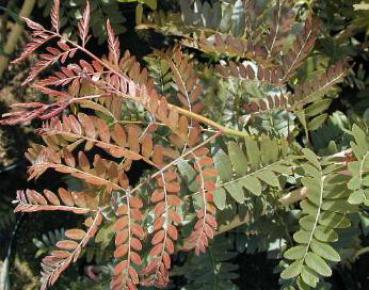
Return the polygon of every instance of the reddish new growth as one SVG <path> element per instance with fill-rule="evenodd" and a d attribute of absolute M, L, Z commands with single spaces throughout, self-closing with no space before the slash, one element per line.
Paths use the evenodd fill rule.
<path fill-rule="evenodd" d="M 172 255 L 176 250 L 177 239 L 185 239 L 185 250 L 195 249 L 196 255 L 204 252 L 215 233 L 217 225 L 213 200 L 216 172 L 207 145 L 218 136 L 220 131 L 204 141 L 199 121 L 203 119 L 199 114 L 204 106 L 201 101 L 202 87 L 191 62 L 178 48 L 165 54 L 178 89 L 177 102 L 180 106 L 170 104 L 165 96 L 161 96 L 147 72 L 128 52 L 121 54 L 119 41 L 108 20 L 107 24 L 109 53 L 107 58 L 99 58 L 85 48 L 89 40 L 90 5 L 88 1 L 78 28 L 80 41 L 72 41 L 62 34 L 60 24 L 60 0 L 55 0 L 51 15 L 52 26 L 50 30 L 26 18 L 26 23 L 32 30 L 32 38 L 21 55 L 14 63 L 22 61 L 39 49 L 46 47 L 32 68 L 24 84 L 32 83 L 32 87 L 49 96 L 52 101 L 48 104 L 39 102 L 15 104 L 11 113 L 5 115 L 1 123 L 10 125 L 29 122 L 35 119 L 46 120 L 38 132 L 43 138 L 45 145 L 34 145 L 27 151 L 27 157 L 31 163 L 29 170 L 29 179 L 36 179 L 49 169 L 81 180 L 85 186 L 81 192 L 72 192 L 61 187 L 57 193 L 47 190 L 40 193 L 30 189 L 18 192 L 16 212 L 52 211 L 66 211 L 86 216 L 85 224 L 87 229 L 73 229 L 66 231 L 66 239 L 57 243 L 56 250 L 43 260 L 42 289 L 52 286 L 63 271 L 80 257 L 88 243 L 95 236 L 102 224 L 114 222 L 115 244 L 114 258 L 116 262 L 111 285 L 112 289 L 136 289 L 141 285 L 154 285 L 160 287 L 168 286 Z M 177 167 L 178 161 L 185 161 L 198 173 L 197 180 L 202 205 L 195 208 L 197 217 L 192 234 L 187 238 L 180 231 L 183 221 L 179 208 L 184 204 L 181 187 L 184 183 Z M 136 124 L 122 124 L 121 116 L 124 103 L 144 109 L 149 113 L 152 121 L 146 126 L 143 121 Z M 146 162 L 155 172 L 133 189 L 127 174 L 133 162 L 139 160 Z M 117 219 L 104 220 L 103 208 L 114 207 Z M 155 188 L 146 196 L 141 191 L 146 184 L 149 188 L 154 184 Z M 169 132 L 165 137 L 158 133 L 158 126 L 166 127 Z M 72 60 L 78 51 L 86 57 L 78 62 Z M 88 157 L 95 152 L 92 148 L 99 148 L 104 154 Z M 153 222 L 150 230 L 143 226 L 151 217 Z M 119 201 L 112 200 L 112 193 L 119 193 Z M 51 69 L 56 62 L 62 65 L 57 71 Z M 52 73 L 39 80 L 40 74 L 48 71 Z M 50 40 L 55 41 L 55 46 L 46 46 Z"/>

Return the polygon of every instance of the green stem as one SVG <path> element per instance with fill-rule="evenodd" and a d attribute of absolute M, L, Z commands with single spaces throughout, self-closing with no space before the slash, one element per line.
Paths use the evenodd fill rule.
<path fill-rule="evenodd" d="M 243 138 L 249 136 L 248 132 L 241 131 L 234 129 L 225 127 L 214 121 L 207 118 L 203 116 L 179 107 L 171 104 L 168 106 L 176 110 L 183 115 L 198 121 L 204 124 L 206 124 L 212 127 L 217 129 L 225 135 L 230 135 Z"/>

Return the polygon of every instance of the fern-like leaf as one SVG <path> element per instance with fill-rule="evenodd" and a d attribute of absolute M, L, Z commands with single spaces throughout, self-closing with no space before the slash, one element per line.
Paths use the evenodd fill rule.
<path fill-rule="evenodd" d="M 220 150 L 214 156 L 216 168 L 219 170 L 219 177 L 215 194 L 215 200 L 217 205 L 220 209 L 224 209 L 226 198 L 227 191 L 235 201 L 239 203 L 244 203 L 246 196 L 243 189 L 245 189 L 253 195 L 259 196 L 266 186 L 280 187 L 280 183 L 278 177 L 279 173 L 289 175 L 291 172 L 288 159 L 286 158 L 288 146 L 285 140 L 272 139 L 266 136 L 262 136 L 258 142 L 249 137 L 245 139 L 245 143 L 246 153 L 240 148 L 240 144 L 233 142 L 228 142 L 228 156 L 224 151 Z"/>
<path fill-rule="evenodd" d="M 88 42 L 88 37 L 90 21 L 90 15 L 91 13 L 90 2 L 88 1 L 87 0 L 85 9 L 82 15 L 82 18 L 79 24 L 78 25 L 79 33 L 82 43 L 82 47 L 85 47 L 87 40 Z"/>
<path fill-rule="evenodd" d="M 178 231 L 176 226 L 182 222 L 182 218 L 177 212 L 176 208 L 182 204 L 181 199 L 177 196 L 180 190 L 180 186 L 178 182 L 178 175 L 173 171 L 169 169 L 166 173 L 162 173 L 157 178 L 158 187 L 151 196 L 151 202 L 155 203 L 154 213 L 155 215 L 154 224 L 154 231 L 151 243 L 153 247 L 149 253 L 150 259 L 147 266 L 144 269 L 142 273 L 149 276 L 143 281 L 143 285 L 154 285 L 157 287 L 165 287 L 169 282 L 169 270 L 171 267 L 171 260 L 170 256 L 175 252 L 175 243 L 178 238 Z"/>
<path fill-rule="evenodd" d="M 39 193 L 34 190 L 27 189 L 26 191 L 17 191 L 17 199 L 14 201 L 17 203 L 17 207 L 15 208 L 15 212 L 25 212 L 48 211 L 65 211 L 72 212 L 76 214 L 86 214 L 95 211 L 96 207 L 96 201 L 89 194 L 81 192 L 71 192 L 63 188 L 59 188 L 58 193 L 56 194 L 48 190 L 44 190 L 43 194 Z"/>
<path fill-rule="evenodd" d="M 339 262 L 340 258 L 339 254 L 330 244 L 338 240 L 337 229 L 350 227 L 350 220 L 347 216 L 347 214 L 356 210 L 355 206 L 350 206 L 347 201 L 348 194 L 347 189 L 347 178 L 339 174 L 340 166 L 330 165 L 323 168 L 316 155 L 308 149 L 303 149 L 304 155 L 308 163 L 302 165 L 306 175 L 302 178 L 302 184 L 307 188 L 307 200 L 302 201 L 300 205 L 302 209 L 302 215 L 299 221 L 301 229 L 295 233 L 293 237 L 297 245 L 289 249 L 284 253 L 284 257 L 289 260 L 294 261 L 280 274 L 283 279 L 297 278 L 299 284 L 316 287 L 320 276 L 327 277 L 331 276 L 332 272 L 329 262 Z"/>
<path fill-rule="evenodd" d="M 42 264 L 42 276 L 41 281 L 42 283 L 41 290 L 45 290 L 50 286 L 54 285 L 62 273 L 67 269 L 69 265 L 76 262 L 80 256 L 82 250 L 95 235 L 102 221 L 102 214 L 100 210 L 98 210 L 93 218 L 88 218 L 85 223 L 88 228 L 87 231 L 76 229 L 66 230 L 65 235 L 68 240 L 64 240 L 57 242 L 56 246 L 58 249 L 51 252 L 51 254 L 43 259 Z"/>
<path fill-rule="evenodd" d="M 199 255 L 205 252 L 209 244 L 209 240 L 213 239 L 218 225 L 215 216 L 216 212 L 216 208 L 214 204 L 215 179 L 218 173 L 214 166 L 212 158 L 208 156 L 209 150 L 203 147 L 195 151 L 192 155 L 194 159 L 194 167 L 198 173 L 196 180 L 199 183 L 202 208 L 197 210 L 197 221 L 191 234 L 185 241 L 185 249 L 188 250 L 194 249 L 196 254 Z"/>
<path fill-rule="evenodd" d="M 60 0 L 55 0 L 54 3 L 53 7 L 51 11 L 51 22 L 53 29 L 57 32 L 55 33 L 59 33 L 60 25 Z"/>
<path fill-rule="evenodd" d="M 111 285 L 112 290 L 125 289 L 136 290 L 140 280 L 136 267 L 142 265 L 142 259 L 139 253 L 142 249 L 142 241 L 145 237 L 145 232 L 141 224 L 143 217 L 141 210 L 143 203 L 139 197 L 135 196 L 131 196 L 129 191 L 127 191 L 116 211 L 118 218 L 115 223 L 114 228 L 116 233 L 115 242 L 116 248 L 114 254 L 114 258 L 118 261 L 114 268 L 114 273 Z"/>

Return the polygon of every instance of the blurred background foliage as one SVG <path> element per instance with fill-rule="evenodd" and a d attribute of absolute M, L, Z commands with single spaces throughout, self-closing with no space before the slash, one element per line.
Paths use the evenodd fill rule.
<path fill-rule="evenodd" d="M 100 55 L 105 54 L 106 33 L 104 25 L 108 17 L 119 36 L 123 47 L 129 49 L 139 60 L 148 64 L 152 74 L 157 75 L 163 92 L 169 95 L 173 90 L 171 79 L 165 77 L 168 66 L 159 54 L 179 40 L 185 43 L 188 35 L 195 38 L 208 30 L 213 31 L 228 32 L 236 36 L 248 35 L 257 38 L 252 29 L 247 32 L 245 24 L 254 11 L 240 10 L 242 0 L 92 0 L 92 29 L 94 41 L 90 41 L 90 49 Z M 312 10 L 322 23 L 318 44 L 295 81 L 313 78 L 312 71 L 325 71 L 328 65 L 347 58 L 350 65 L 350 73 L 338 90 L 332 91 L 332 103 L 328 110 L 329 116 L 317 125 L 317 129 L 310 136 L 314 148 L 324 153 L 331 146 L 345 147 L 350 140 L 346 132 L 351 128 L 353 121 L 369 127 L 369 1 L 337 0 L 314 1 L 310 0 L 291 1 L 297 19 L 304 19 L 306 12 Z M 26 146 L 35 138 L 30 128 L 0 128 L 0 290 L 19 289 L 25 290 L 38 289 L 39 264 L 42 255 L 46 253 L 55 242 L 63 237 L 64 229 L 79 223 L 74 217 L 60 219 L 57 214 L 29 215 L 16 216 L 12 213 L 15 191 L 26 184 L 25 169 L 27 165 L 23 156 Z M 283 247 L 285 240 L 290 238 L 288 221 L 294 219 L 293 212 L 281 212 L 273 227 L 263 218 L 257 218 L 258 207 L 254 209 L 255 222 L 219 237 L 207 253 L 199 257 L 179 253 L 174 259 L 177 266 L 173 273 L 173 289 L 278 289 L 278 269 L 279 257 L 274 250 Z M 16 66 L 8 63 L 18 52 L 28 33 L 23 30 L 20 15 L 29 16 L 37 22 L 48 24 L 52 0 L 2 0 L 0 4 L 0 113 L 6 112 L 11 104 L 25 100 L 39 100 L 45 97 L 34 93 L 33 89 L 20 86 L 28 66 L 32 66 L 32 58 L 26 65 Z M 250 96 L 257 98 L 263 90 L 248 84 L 228 81 L 219 81 L 208 69 L 208 64 L 217 62 L 221 57 L 217 52 L 208 57 L 195 50 L 187 43 L 188 49 L 196 60 L 203 81 L 206 85 L 208 97 L 205 101 L 214 120 L 238 118 L 245 118 L 245 124 L 251 121 L 247 117 L 236 113 L 243 98 Z M 318 289 L 369 289 L 369 274 L 367 267 L 369 260 L 368 249 L 369 216 L 364 214 L 356 218 L 360 226 L 348 232 L 339 245 L 346 253 L 345 261 L 338 266 L 329 281 L 320 285 Z M 83 259 L 65 274 L 55 289 L 108 289 L 111 268 L 104 256 L 109 249 L 110 230 L 100 231 L 96 242 L 89 247 Z M 275 112 L 272 118 L 265 116 L 252 120 L 252 130 L 262 131 L 276 130 L 287 137 L 295 121 L 288 115 Z M 73 36 L 85 0 L 62 0 L 62 23 L 67 33 Z M 277 0 L 255 0 L 256 6 L 266 11 L 260 19 L 259 32 L 264 24 L 271 20 L 270 8 Z M 55 177 L 47 175 L 36 184 L 41 188 L 43 183 L 52 183 Z M 40 232 L 44 233 L 40 236 L 33 235 Z"/>

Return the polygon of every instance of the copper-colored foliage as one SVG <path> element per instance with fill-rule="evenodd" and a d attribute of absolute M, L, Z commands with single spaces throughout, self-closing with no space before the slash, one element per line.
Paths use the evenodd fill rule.
<path fill-rule="evenodd" d="M 113 278 L 111 285 L 111 289 L 115 290 L 126 289 L 132 290 L 136 289 L 140 281 L 136 266 L 140 266 L 142 263 L 140 252 L 142 249 L 142 241 L 145 237 L 145 232 L 141 224 L 143 217 L 141 210 L 143 203 L 139 197 L 135 196 L 131 196 L 129 192 L 126 192 L 123 203 L 116 209 L 117 219 L 115 223 L 115 230 L 116 234 L 115 241 L 116 249 L 114 253 L 114 258 L 118 260 L 115 266 Z"/>
<path fill-rule="evenodd" d="M 124 158 L 125 160 L 122 166 L 125 171 L 129 170 L 133 160 L 143 160 L 153 167 L 159 168 L 164 162 L 158 155 L 162 148 L 154 143 L 152 139 L 152 134 L 153 130 L 149 130 L 144 133 L 140 126 L 134 124 L 124 125 L 117 123 L 113 126 L 109 127 L 105 121 L 95 116 L 91 116 L 80 113 L 77 118 L 73 115 L 63 115 L 62 118 L 54 118 L 47 122 L 43 126 L 38 132 L 46 138 L 47 143 L 62 147 L 69 143 L 67 147 L 71 150 L 82 142 L 85 142 L 85 150 L 88 151 L 95 146 L 99 147 L 115 158 Z M 53 138 L 53 136 L 59 136 L 60 138 Z"/>
<path fill-rule="evenodd" d="M 89 38 L 90 8 L 88 1 L 78 27 L 80 40 L 72 41 L 62 34 L 60 24 L 60 0 L 55 0 L 51 13 L 51 26 L 50 30 L 28 19 L 26 24 L 33 30 L 31 41 L 16 62 L 25 59 L 50 40 L 55 39 L 54 46 L 46 46 L 45 51 L 32 69 L 25 83 L 33 82 L 33 88 L 51 97 L 51 103 L 32 103 L 16 104 L 12 113 L 5 115 L 2 124 L 13 124 L 29 122 L 35 119 L 45 120 L 43 127 L 36 131 L 42 136 L 45 145 L 32 144 L 25 156 L 32 163 L 28 170 L 29 179 L 38 179 L 48 168 L 83 181 L 85 192 L 74 192 L 61 188 L 56 193 L 46 190 L 41 194 L 33 190 L 18 191 L 16 212 L 55 211 L 67 211 L 87 216 L 85 223 L 88 229 L 71 229 L 65 232 L 66 239 L 56 243 L 57 249 L 43 260 L 42 290 L 54 284 L 63 271 L 80 256 L 82 250 L 97 232 L 103 217 L 101 208 L 113 204 L 116 212 L 116 220 L 106 220 L 114 223 L 116 249 L 114 253 L 115 265 L 111 289 L 137 289 L 139 285 L 153 285 L 164 287 L 168 284 L 171 265 L 171 256 L 174 252 L 182 220 L 178 208 L 184 203 L 179 194 L 181 181 L 176 167 L 179 160 L 185 158 L 194 166 L 198 173 L 197 181 L 201 186 L 202 208 L 197 211 L 197 221 L 192 234 L 186 241 L 186 249 L 194 249 L 197 254 L 205 250 L 216 229 L 215 210 L 212 199 L 215 183 L 216 170 L 204 144 L 200 123 L 191 117 L 203 109 L 201 98 L 203 90 L 191 59 L 178 48 L 166 56 L 178 91 L 177 106 L 169 103 L 167 97 L 159 94 L 145 68 L 128 51 L 121 53 L 119 41 L 108 20 L 107 25 L 109 55 L 105 58 L 99 58 L 85 48 Z M 149 204 L 144 205 L 138 188 L 146 183 L 140 183 L 135 190 L 131 188 L 127 174 L 133 162 L 141 159 L 157 171 L 147 178 L 157 184 L 151 195 Z M 121 124 L 123 106 L 132 104 L 145 110 L 150 116 L 149 124 Z M 154 215 L 153 228 L 149 234 L 142 224 L 148 212 Z M 62 66 L 44 78 L 35 81 L 43 71 L 58 62 Z M 167 127 L 169 134 L 157 142 L 155 134 L 158 126 Z M 141 252 L 145 240 L 150 244 L 149 256 L 145 260 Z M 77 51 L 88 56 L 78 62 L 73 59 Z M 103 158 L 98 154 L 92 155 L 91 148 L 103 149 Z M 113 200 L 113 193 L 125 194 L 120 201 Z M 238 42 L 231 38 L 226 41 L 236 49 Z M 70 108 L 69 115 L 64 111 Z"/>
<path fill-rule="evenodd" d="M 32 162 L 32 166 L 28 169 L 30 179 L 36 178 L 42 175 L 47 169 L 51 168 L 60 173 L 69 174 L 94 186 L 104 186 L 107 192 L 111 192 L 113 190 L 124 190 L 128 185 L 128 178 L 124 172 L 117 163 L 102 158 L 98 155 L 95 155 L 93 163 L 92 164 L 81 150 L 76 159 L 67 149 L 62 152 L 57 152 L 50 148 L 39 145 L 36 145 L 29 149 L 26 155 L 28 159 Z"/>
<path fill-rule="evenodd" d="M 44 190 L 43 194 L 37 192 L 37 191 L 28 189 L 25 191 L 17 191 L 17 197 L 16 201 L 18 206 L 15 208 L 15 212 L 24 212 L 47 211 L 68 211 L 72 212 L 76 214 L 86 214 L 94 210 L 95 206 L 95 199 L 88 194 L 83 192 L 70 192 L 64 189 L 65 188 L 60 188 L 57 194 L 52 192 L 48 190 Z"/>
<path fill-rule="evenodd" d="M 295 96 L 294 101 L 296 102 L 292 105 L 302 107 L 307 103 L 312 101 L 311 96 L 313 95 L 317 95 L 325 93 L 328 90 L 343 79 L 347 73 L 347 64 L 343 61 L 328 68 L 326 72 L 322 74 L 317 76 L 313 79 L 304 82 L 295 88 Z"/>
<path fill-rule="evenodd" d="M 304 29 L 301 34 L 297 36 L 293 44 L 293 48 L 285 55 L 283 57 L 283 65 L 284 75 L 283 80 L 289 79 L 295 72 L 305 58 L 312 49 L 315 43 L 319 30 L 319 22 L 311 17 L 308 17 L 305 23 Z"/>
<path fill-rule="evenodd" d="M 42 276 L 41 281 L 42 283 L 41 290 L 44 290 L 53 285 L 59 277 L 68 267 L 72 263 L 76 262 L 80 255 L 82 250 L 87 244 L 96 234 L 98 228 L 102 221 L 102 215 L 100 210 L 98 210 L 93 218 L 88 218 L 85 223 L 88 227 L 87 232 L 79 229 L 74 229 L 66 231 L 66 237 L 70 239 L 68 240 L 59 241 L 56 245 L 57 249 L 51 252 L 51 254 L 43 259 L 42 264 Z"/>
<path fill-rule="evenodd" d="M 217 222 L 215 217 L 216 209 L 213 202 L 213 194 L 216 188 L 215 181 L 215 177 L 217 173 L 210 156 L 208 156 L 209 150 L 204 147 L 195 151 L 193 154 L 195 164 L 195 168 L 199 174 L 196 178 L 197 181 L 200 185 L 200 192 L 202 196 L 202 208 L 197 211 L 197 216 L 198 220 L 195 225 L 193 231 L 185 242 L 185 249 L 188 250 L 194 249 L 197 255 L 206 251 L 209 243 L 209 239 L 213 238 L 217 226 Z"/>
<path fill-rule="evenodd" d="M 144 285 L 154 285 L 158 287 L 165 287 L 169 281 L 169 270 L 171 267 L 171 260 L 170 255 L 174 254 L 175 244 L 178 238 L 178 233 L 177 226 L 182 220 L 176 209 L 182 202 L 178 195 L 180 190 L 180 186 L 176 172 L 172 170 L 168 170 L 168 171 L 159 175 L 156 180 L 157 187 L 151 196 L 151 202 L 155 203 L 154 212 L 155 216 L 154 223 L 153 235 L 151 240 L 152 248 L 149 253 L 150 257 L 148 264 L 142 272 L 147 276 L 143 282 Z"/>
<path fill-rule="evenodd" d="M 252 59 L 258 62 L 266 64 L 271 64 L 267 57 L 268 53 L 266 47 L 262 45 L 256 44 L 249 40 L 246 40 L 229 35 L 224 35 L 217 32 L 211 39 L 202 34 L 199 39 L 196 47 L 208 53 L 213 53 L 229 55 L 229 56 L 247 59 Z M 192 46 L 192 44 L 185 41 L 184 42 L 185 45 Z"/>
<path fill-rule="evenodd" d="M 109 19 L 107 22 L 108 41 L 109 53 L 109 61 L 117 66 L 119 63 L 121 51 L 120 53 L 120 44 L 119 40 L 115 35 L 114 31 L 111 26 L 110 21 Z"/>
<path fill-rule="evenodd" d="M 265 68 L 261 65 L 258 65 L 257 74 L 255 72 L 251 64 L 241 64 L 231 61 L 225 65 L 217 65 L 216 68 L 217 72 L 225 78 L 229 78 L 232 77 L 243 80 L 252 80 L 264 82 L 269 83 L 276 85 L 282 85 L 281 80 L 283 76 L 283 72 L 281 67 L 277 67 Z"/>
<path fill-rule="evenodd" d="M 169 65 L 173 74 L 173 78 L 178 88 L 178 93 L 177 97 L 184 107 L 196 113 L 200 113 L 203 109 L 203 105 L 199 99 L 200 95 L 201 95 L 203 90 L 198 76 L 196 75 L 193 64 L 187 56 L 177 47 L 174 51 L 170 53 Z"/>
<path fill-rule="evenodd" d="M 86 3 L 86 7 L 83 13 L 82 18 L 80 21 L 79 25 L 78 23 L 79 34 L 82 41 L 82 46 L 84 47 L 88 39 L 89 30 L 90 18 L 91 11 L 90 10 L 90 4 L 88 0 Z"/>
<path fill-rule="evenodd" d="M 59 33 L 60 25 L 60 0 L 55 0 L 54 3 L 53 7 L 51 11 L 51 23 L 54 30 L 58 33 Z"/>
<path fill-rule="evenodd" d="M 288 109 L 290 105 L 291 99 L 290 101 L 291 97 L 289 94 L 282 94 L 278 95 L 268 96 L 265 98 L 261 99 L 257 99 L 248 103 L 245 103 L 244 106 L 245 111 L 249 113 L 262 112 L 274 110 L 279 109 Z"/>

